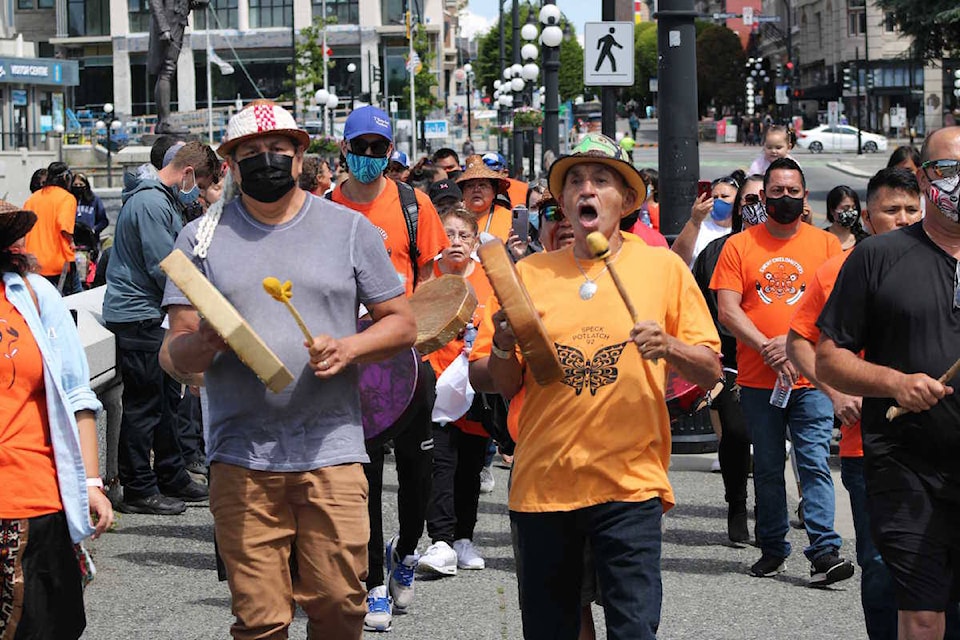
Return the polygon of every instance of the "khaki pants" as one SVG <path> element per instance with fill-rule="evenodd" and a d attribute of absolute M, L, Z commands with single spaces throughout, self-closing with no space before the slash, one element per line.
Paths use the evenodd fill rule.
<path fill-rule="evenodd" d="M 245 640 L 283 640 L 293 616 L 295 601 L 308 614 L 311 637 L 335 640 L 360 639 L 362 634 L 366 592 L 363 585 L 367 567 L 367 542 L 370 534 L 367 508 L 368 486 L 360 463 L 328 467 L 301 473 L 255 471 L 223 463 L 213 463 L 210 473 L 210 507 L 214 517 L 216 538 L 227 572 L 236 622 L 230 627 L 233 638 Z M 297 577 L 290 575 L 291 550 L 296 553 Z"/>

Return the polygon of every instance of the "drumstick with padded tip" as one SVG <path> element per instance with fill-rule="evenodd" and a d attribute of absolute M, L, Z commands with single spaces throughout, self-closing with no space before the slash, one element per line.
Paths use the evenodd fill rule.
<path fill-rule="evenodd" d="M 293 304 L 291 300 L 292 296 L 292 282 L 288 280 L 282 284 L 276 277 L 266 277 L 262 282 L 264 290 L 274 299 L 283 303 L 291 313 L 308 342 L 313 342 L 313 336 L 307 327 L 302 317 Z"/>
<path fill-rule="evenodd" d="M 960 373 L 960 358 L 938 379 L 938 382 L 944 385 L 959 373 Z M 907 413 L 910 413 L 910 410 L 897 406 L 891 406 L 886 413 L 886 420 L 891 421 Z"/>
<path fill-rule="evenodd" d="M 595 231 L 587 235 L 586 241 L 590 251 L 596 258 L 603 259 L 617 289 L 620 296 L 625 304 L 634 324 L 639 322 L 636 310 L 632 303 L 624 286 L 612 264 L 610 248 L 608 239 L 601 232 Z"/>

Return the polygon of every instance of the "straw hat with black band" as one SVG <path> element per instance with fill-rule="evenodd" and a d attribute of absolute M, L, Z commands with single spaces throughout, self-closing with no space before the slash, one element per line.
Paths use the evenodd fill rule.
<path fill-rule="evenodd" d="M 456 183 L 462 187 L 463 183 L 470 180 L 481 179 L 485 179 L 496 182 L 498 192 L 502 193 L 506 193 L 510 183 L 498 172 L 488 167 L 482 160 L 480 156 L 471 156 L 467 158 L 467 163 L 465 169 L 456 179 Z"/>
<path fill-rule="evenodd" d="M 629 188 L 635 190 L 638 198 L 638 204 L 646 195 L 646 181 L 632 164 L 628 162 L 626 154 L 616 142 L 607 136 L 597 133 L 587 133 L 574 149 L 573 153 L 561 157 L 552 164 L 548 176 L 549 191 L 558 198 L 562 191 L 566 174 L 574 165 L 583 163 L 602 164 L 608 166 L 621 175 Z"/>
<path fill-rule="evenodd" d="M 0 200 L 0 251 L 6 251 L 16 242 L 27 234 L 37 222 L 37 217 L 34 212 L 25 210 L 11 203 Z"/>

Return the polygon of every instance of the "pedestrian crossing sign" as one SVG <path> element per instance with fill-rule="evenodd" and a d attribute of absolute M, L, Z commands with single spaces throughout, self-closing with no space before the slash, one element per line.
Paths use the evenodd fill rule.
<path fill-rule="evenodd" d="M 584 31 L 584 86 L 634 86 L 634 22 L 587 22 Z"/>

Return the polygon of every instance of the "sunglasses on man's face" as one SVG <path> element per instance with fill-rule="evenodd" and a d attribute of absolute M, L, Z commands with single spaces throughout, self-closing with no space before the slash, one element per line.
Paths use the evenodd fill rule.
<path fill-rule="evenodd" d="M 557 205 L 541 205 L 540 210 L 540 214 L 545 221 L 553 223 L 561 221 L 563 218 L 563 214 Z"/>
<path fill-rule="evenodd" d="M 372 142 L 367 141 L 362 138 L 355 138 L 349 142 L 352 153 L 359 155 L 366 155 L 374 157 L 385 157 L 390 146 L 390 142 L 382 139 L 378 139 Z"/>
<path fill-rule="evenodd" d="M 937 160 L 930 160 L 921 164 L 921 168 L 924 172 L 927 178 L 932 181 L 946 179 L 952 179 L 960 175 L 960 160 L 950 159 L 941 159 Z"/>

